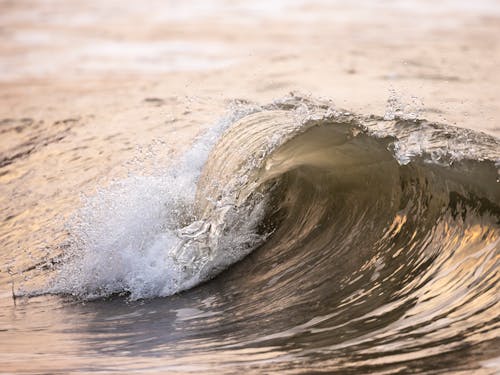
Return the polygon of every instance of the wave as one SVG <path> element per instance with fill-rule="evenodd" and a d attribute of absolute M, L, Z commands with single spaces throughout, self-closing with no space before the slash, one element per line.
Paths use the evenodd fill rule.
<path fill-rule="evenodd" d="M 463 242 L 474 221 L 482 229 L 482 222 L 488 219 L 493 225 L 485 227 L 488 243 L 497 241 L 500 194 L 498 179 L 500 160 L 499 142 L 496 138 L 469 130 L 427 122 L 423 120 L 357 115 L 331 107 L 330 103 L 292 95 L 266 106 L 259 106 L 242 103 L 195 143 L 174 167 L 148 176 L 136 175 L 115 183 L 89 198 L 68 227 L 71 235 L 60 270 L 46 291 L 92 298 L 119 293 L 130 293 L 132 299 L 167 296 L 192 287 L 211 278 L 258 247 L 277 254 L 284 252 L 292 256 L 296 248 L 307 253 L 308 262 L 339 255 L 333 250 L 340 246 L 354 259 L 373 264 L 385 264 L 391 249 L 405 254 L 415 250 L 415 262 L 456 251 L 447 248 L 453 241 Z M 406 232 L 414 235 L 408 242 L 398 239 Z M 349 271 L 359 273 L 366 265 L 359 264 Z M 347 233 L 352 244 L 345 242 Z"/>
<path fill-rule="evenodd" d="M 147 176 L 135 175 L 115 183 L 89 198 L 68 227 L 71 237 L 56 275 L 42 293 L 68 294 L 88 300 L 123 293 L 134 299 L 168 296 L 193 287 L 225 271 L 218 279 L 232 295 L 245 294 L 245 302 L 233 307 L 248 321 L 272 321 L 274 334 L 242 336 L 236 347 L 285 345 L 293 337 L 302 357 L 314 352 L 318 365 L 339 368 L 335 358 L 351 358 L 358 369 L 420 359 L 481 344 L 481 357 L 494 357 L 498 328 L 498 266 L 500 243 L 500 142 L 497 138 L 473 131 L 417 119 L 357 115 L 333 108 L 328 102 L 293 95 L 264 106 L 239 102 L 233 111 L 199 139 L 174 166 Z"/>

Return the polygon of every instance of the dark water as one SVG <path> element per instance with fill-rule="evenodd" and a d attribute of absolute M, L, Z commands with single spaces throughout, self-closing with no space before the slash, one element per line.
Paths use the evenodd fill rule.
<path fill-rule="evenodd" d="M 20 249 L 3 234 L 5 258 L 1 276 L 0 325 L 2 371 L 47 372 L 102 372 L 305 373 L 495 373 L 499 370 L 499 310 L 500 188 L 498 177 L 500 142 L 495 138 L 467 130 L 416 120 L 353 115 L 322 103 L 293 96 L 263 107 L 244 105 L 216 125 L 171 167 L 128 177 L 107 186 L 82 202 L 75 216 L 44 254 L 15 256 Z M 11 298 L 11 280 L 18 299 Z M 7 217 L 3 223 L 4 233 L 9 229 Z"/>

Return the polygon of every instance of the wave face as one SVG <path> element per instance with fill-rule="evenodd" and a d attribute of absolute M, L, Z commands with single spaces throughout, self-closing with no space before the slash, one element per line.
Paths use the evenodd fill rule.
<path fill-rule="evenodd" d="M 198 331 L 185 339 L 205 338 L 210 352 L 221 352 L 228 361 L 264 371 L 296 372 L 305 366 L 311 371 L 403 373 L 409 369 L 424 371 L 479 369 L 494 372 L 492 358 L 499 356 L 499 313 L 500 185 L 498 181 L 500 142 L 495 138 L 468 130 L 418 120 L 356 115 L 329 107 L 328 103 L 292 96 L 263 107 L 248 106 L 223 122 L 208 135 L 202 138 L 167 177 L 137 181 L 104 193 L 113 203 L 126 194 L 138 206 L 120 217 L 112 204 L 116 220 L 99 231 L 89 221 L 96 221 L 96 200 L 90 207 L 91 215 L 80 219 L 78 240 L 74 240 L 68 257 L 48 291 L 93 298 L 127 291 L 132 299 L 169 295 L 193 287 L 227 269 L 224 273 L 191 293 L 217 290 L 224 318 L 194 317 Z M 130 211 L 139 212 L 140 224 L 130 219 Z M 229 337 L 218 328 L 231 326 Z M 156 197 L 144 204 L 144 195 Z M 136 200 L 127 189 L 136 191 Z M 195 308 L 206 310 L 206 304 Z"/>

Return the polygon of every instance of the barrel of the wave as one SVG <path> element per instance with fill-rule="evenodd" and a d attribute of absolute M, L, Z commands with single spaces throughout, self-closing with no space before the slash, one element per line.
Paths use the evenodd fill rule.
<path fill-rule="evenodd" d="M 199 217 L 211 217 L 215 210 L 230 206 L 238 207 L 245 203 L 252 194 L 262 193 L 266 183 L 283 173 L 301 165 L 312 165 L 322 167 L 351 168 L 390 160 L 394 162 L 394 158 L 388 152 L 385 141 L 367 137 L 364 125 L 360 118 L 347 112 L 337 111 L 330 113 L 327 108 L 316 106 L 305 111 L 291 110 L 264 110 L 247 116 L 239 120 L 224 133 L 211 152 L 198 183 L 197 198 L 197 211 Z M 318 131 L 310 132 L 314 128 Z"/>
<path fill-rule="evenodd" d="M 365 134 L 365 129 L 357 116 L 341 111 L 330 113 L 326 108 L 316 107 L 305 111 L 267 109 L 244 117 L 231 126 L 222 136 L 211 152 L 198 183 L 197 198 L 197 216 L 212 233 L 212 238 L 217 238 L 218 232 L 230 226 L 236 211 L 240 220 L 243 214 L 255 218 L 254 209 L 260 204 L 265 204 L 272 187 L 277 185 L 288 172 L 301 167 L 314 168 L 329 174 L 333 171 L 347 181 L 354 176 L 359 176 L 359 172 L 373 169 L 374 163 L 379 167 L 390 163 L 392 176 L 397 163 L 387 149 L 385 141 L 378 140 Z"/>

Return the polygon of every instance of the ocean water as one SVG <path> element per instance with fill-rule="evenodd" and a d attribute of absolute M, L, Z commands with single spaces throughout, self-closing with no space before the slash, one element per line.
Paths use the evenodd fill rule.
<path fill-rule="evenodd" d="M 404 113 L 389 103 L 385 116 L 352 113 L 335 106 L 331 101 L 293 94 L 262 104 L 237 101 L 182 153 L 171 153 L 159 142 L 122 167 L 127 173 L 101 182 L 75 202 L 71 189 L 57 189 L 57 180 L 40 181 L 38 187 L 23 185 L 35 163 L 52 163 L 54 158 L 33 158 L 50 143 L 59 163 L 76 163 L 71 172 L 78 187 L 78 169 L 86 164 L 71 145 L 82 142 L 71 132 L 72 120 L 39 132 L 40 125 L 28 119 L 3 121 L 1 132 L 18 141 L 2 156 L 1 201 L 2 212 L 0 294 L 1 371 L 32 373 L 102 372 L 213 373 L 360 373 L 457 372 L 493 374 L 498 370 L 500 210 L 500 140 L 484 133 L 423 120 L 415 113 Z"/>
<path fill-rule="evenodd" d="M 498 88 L 500 83 L 500 6 L 498 0 L 458 1 L 403 0 L 317 1 L 163 0 L 121 1 L 15 0 L 0 3 L 0 373 L 49 374 L 83 373 L 250 374 L 500 374 L 499 267 L 500 243 L 500 140 Z"/>

